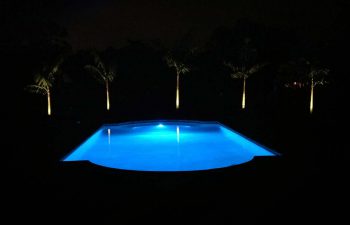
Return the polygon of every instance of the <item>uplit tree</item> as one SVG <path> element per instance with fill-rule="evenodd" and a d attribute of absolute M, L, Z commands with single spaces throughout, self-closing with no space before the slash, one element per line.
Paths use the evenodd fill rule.
<path fill-rule="evenodd" d="M 310 95 L 310 104 L 309 109 L 311 114 L 313 112 L 314 100 L 314 87 L 316 87 L 318 85 L 323 85 L 327 83 L 326 78 L 329 72 L 329 70 L 324 68 L 312 68 L 309 73 L 308 76 L 310 80 L 310 88 L 311 86 Z"/>
<path fill-rule="evenodd" d="M 174 55 L 168 54 L 165 58 L 168 66 L 171 68 L 174 68 L 176 73 L 176 81 L 177 79 L 176 88 L 176 109 L 179 109 L 180 103 L 180 75 L 189 72 L 190 69 L 189 66 L 179 60 L 175 59 Z"/>
<path fill-rule="evenodd" d="M 321 86 L 327 84 L 328 81 L 329 69 L 325 68 L 325 67 L 314 64 L 303 58 L 301 58 L 295 61 L 291 61 L 285 64 L 281 65 L 280 70 L 281 76 L 284 83 L 285 87 L 292 87 L 297 88 L 310 87 L 309 111 L 311 115 L 313 113 L 314 105 L 314 90 L 316 86 Z"/>
<path fill-rule="evenodd" d="M 242 103 L 242 109 L 245 109 L 246 103 L 246 80 L 252 75 L 258 72 L 265 64 L 256 64 L 249 67 L 243 66 L 236 66 L 229 62 L 224 62 L 224 65 L 228 67 L 230 69 L 231 73 L 231 78 L 235 79 L 239 79 L 243 81 Z"/>
<path fill-rule="evenodd" d="M 62 61 L 63 60 L 60 60 L 57 62 L 52 66 L 51 67 L 47 66 L 43 67 L 42 71 L 34 75 L 34 80 L 35 84 L 29 85 L 25 88 L 29 91 L 35 93 L 46 95 L 47 99 L 47 114 L 51 116 L 51 91 L 53 84 L 55 80 L 55 76 L 58 74 L 60 65 L 61 65 Z"/>
<path fill-rule="evenodd" d="M 115 73 L 115 69 L 110 65 L 107 67 L 100 57 L 96 52 L 94 55 L 94 65 L 86 65 L 85 68 L 86 69 L 101 83 L 105 85 L 106 93 L 106 106 L 107 110 L 110 110 L 110 93 L 109 86 L 110 84 L 114 79 L 116 75 Z"/>

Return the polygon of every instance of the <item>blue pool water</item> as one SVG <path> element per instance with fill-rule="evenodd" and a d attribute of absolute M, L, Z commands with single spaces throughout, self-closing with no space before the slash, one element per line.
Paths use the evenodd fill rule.
<path fill-rule="evenodd" d="M 183 121 L 148 121 L 140 122 L 104 125 L 76 149 L 65 157 L 62 161 L 80 161 L 87 160 L 93 163 L 101 166 L 119 169 L 143 171 L 185 171 L 204 170 L 224 167 L 241 164 L 250 161 L 256 156 L 274 156 L 278 154 L 244 137 L 238 133 L 219 123 L 215 122 Z"/>

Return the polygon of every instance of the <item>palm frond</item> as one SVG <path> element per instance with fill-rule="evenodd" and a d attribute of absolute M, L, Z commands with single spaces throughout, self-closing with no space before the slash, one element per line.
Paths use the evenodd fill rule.
<path fill-rule="evenodd" d="M 41 86 L 37 85 L 29 85 L 25 87 L 25 91 L 26 90 L 30 92 L 39 94 L 46 95 L 48 91 L 47 89 Z"/>
<path fill-rule="evenodd" d="M 313 77 L 315 79 L 321 79 L 326 77 L 329 73 L 329 69 L 321 68 L 323 69 L 312 69 L 308 76 L 311 77 Z"/>
<path fill-rule="evenodd" d="M 115 76 L 115 72 L 110 70 L 107 74 L 107 75 L 106 79 L 110 82 L 112 82 L 114 80 Z"/>
<path fill-rule="evenodd" d="M 314 85 L 314 86 L 319 85 L 324 85 L 328 83 L 327 77 L 329 73 L 330 70 L 325 68 L 320 68 L 322 69 L 315 69 L 311 70 L 311 71 L 308 75 L 308 77 L 313 79 Z"/>
<path fill-rule="evenodd" d="M 47 76 L 47 80 L 51 81 L 49 82 L 52 83 L 53 83 L 55 79 L 56 74 L 59 72 L 59 69 L 61 65 L 63 62 L 63 58 L 59 58 L 52 67 L 50 67 L 46 68 L 45 74 L 46 72 Z"/>
<path fill-rule="evenodd" d="M 101 62 L 98 62 L 96 67 L 101 71 L 101 74 L 106 74 L 106 69 L 104 63 L 100 61 Z"/>
<path fill-rule="evenodd" d="M 48 75 L 48 79 L 52 80 L 53 82 L 55 78 L 55 75 L 58 71 L 59 70 L 59 66 L 57 65 L 53 67 L 51 71 L 50 71 Z"/>
<path fill-rule="evenodd" d="M 97 53 L 93 53 L 94 57 L 94 62 L 95 66 L 100 72 L 100 74 L 106 74 L 106 67 L 101 58 Z"/>
<path fill-rule="evenodd" d="M 185 73 L 189 72 L 190 70 L 190 68 L 186 67 L 182 67 L 180 71 L 180 73 L 184 74 Z"/>
<path fill-rule="evenodd" d="M 245 73 L 240 71 L 236 71 L 238 72 L 235 72 L 231 74 L 231 78 L 236 79 L 241 79 L 246 78 L 249 76 Z"/>
<path fill-rule="evenodd" d="M 107 73 L 107 80 L 110 82 L 112 82 L 116 76 L 116 72 L 114 71 L 116 71 L 115 66 L 109 65 L 108 68 L 106 75 Z"/>
<path fill-rule="evenodd" d="M 235 67 L 232 63 L 224 61 L 223 64 L 229 68 L 232 69 Z"/>
<path fill-rule="evenodd" d="M 46 77 L 42 74 L 39 73 L 34 76 L 34 80 L 35 84 L 46 89 L 47 90 L 51 87 L 52 87 L 53 80 L 51 77 L 51 79 L 47 77 Z"/>
<path fill-rule="evenodd" d="M 189 72 L 190 70 L 190 68 L 184 64 L 182 63 L 177 63 L 177 68 L 178 72 L 183 74 Z"/>
<path fill-rule="evenodd" d="M 165 58 L 167 65 L 171 68 L 175 68 L 177 73 L 180 74 L 184 74 L 190 71 L 190 70 L 189 66 L 182 62 L 173 58 L 170 54 L 169 54 L 165 56 Z"/>
<path fill-rule="evenodd" d="M 253 74 L 257 72 L 263 68 L 263 67 L 267 65 L 267 63 L 262 63 L 260 64 L 256 64 L 251 67 L 248 71 L 248 74 Z"/>
<path fill-rule="evenodd" d="M 63 58 L 60 58 L 52 67 L 48 66 L 44 66 L 41 71 L 41 72 L 34 75 L 34 84 L 26 86 L 25 89 L 26 90 L 30 92 L 35 93 L 46 95 L 49 93 L 50 89 L 53 85 L 54 79 L 55 81 L 55 76 L 58 72 L 59 71 L 59 67 L 63 61 Z"/>
<path fill-rule="evenodd" d="M 251 67 L 248 67 L 244 66 L 246 65 L 236 66 L 229 62 L 224 62 L 224 65 L 228 67 L 231 71 L 231 78 L 236 79 L 246 79 L 251 75 L 257 72 L 263 67 L 267 64 L 266 63 L 258 64 L 256 64 Z"/>
<path fill-rule="evenodd" d="M 105 75 L 103 74 L 101 70 L 99 70 L 96 66 L 92 65 L 86 65 L 83 67 L 91 73 L 89 74 L 92 74 L 95 79 L 102 83 L 104 83 L 106 79 Z"/>
<path fill-rule="evenodd" d="M 177 65 L 176 62 L 170 55 L 166 55 L 165 58 L 165 60 L 168 66 L 171 67 L 175 67 L 176 69 Z"/>
<path fill-rule="evenodd" d="M 231 78 L 236 79 L 242 79 L 246 77 L 247 76 L 246 73 L 245 68 L 243 65 L 242 67 L 236 66 L 230 62 L 226 62 L 226 60 L 223 64 L 231 70 L 231 73 L 230 74 Z"/>
<path fill-rule="evenodd" d="M 96 65 L 86 65 L 85 68 L 87 70 L 93 75 L 95 79 L 97 79 L 100 83 L 104 83 L 107 81 L 112 82 L 116 76 L 114 68 L 111 66 L 108 67 L 108 69 L 101 59 L 99 55 L 97 53 L 93 53 L 94 57 L 94 64 Z"/>

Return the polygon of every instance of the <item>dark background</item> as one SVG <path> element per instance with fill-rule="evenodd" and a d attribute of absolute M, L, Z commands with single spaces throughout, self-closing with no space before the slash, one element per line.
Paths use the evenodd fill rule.
<path fill-rule="evenodd" d="M 349 34 L 348 36 L 349 2 L 340 0 L 330 1 L 222 1 L 135 1 L 82 0 L 24 1 L 0 1 L 0 38 L 2 93 L 1 111 L 3 112 L 5 173 L 4 177 L 6 214 L 11 221 L 24 220 L 47 224 L 45 215 L 49 215 L 49 221 L 67 222 L 66 217 L 77 223 L 94 221 L 105 224 L 124 224 L 143 221 L 158 222 L 171 221 L 180 224 L 186 221 L 203 223 L 207 221 L 223 224 L 296 223 L 306 221 L 312 224 L 326 221 L 335 225 L 348 219 L 345 213 L 348 193 L 345 183 L 347 176 L 348 155 L 346 145 L 347 101 Z M 154 174 L 110 170 L 89 164 L 75 166 L 62 164 L 59 160 L 84 140 L 103 124 L 145 119 L 186 119 L 218 121 L 283 154 L 276 160 L 256 160 L 241 167 L 226 168 L 202 173 Z M 315 88 L 315 112 L 311 116 L 308 112 L 309 89 L 287 89 L 278 81 L 279 65 L 300 58 L 306 58 L 330 69 L 329 85 Z M 236 52 L 248 36 L 257 50 L 256 62 L 270 62 L 258 75 L 250 77 L 247 84 L 247 109 L 240 110 L 241 82 L 230 78 L 228 70 L 222 64 L 223 60 L 236 60 Z M 43 67 L 55 60 L 59 54 L 65 57 L 62 69 L 54 84 L 52 98 L 53 116 L 46 116 L 46 97 L 25 92 L 25 87 L 33 82 L 33 75 Z M 84 65 L 92 63 L 91 50 L 99 51 L 106 63 L 117 64 L 117 76 L 111 86 L 111 110 L 106 112 L 103 86 L 98 83 L 83 69 Z M 189 61 L 192 70 L 181 78 L 181 110 L 175 111 L 175 72 L 164 63 L 163 56 L 170 49 L 194 49 L 196 53 Z M 256 192 L 260 188 L 268 194 L 262 195 Z"/>

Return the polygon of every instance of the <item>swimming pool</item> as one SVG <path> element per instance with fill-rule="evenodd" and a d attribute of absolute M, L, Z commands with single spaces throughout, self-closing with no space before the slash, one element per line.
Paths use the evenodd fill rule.
<path fill-rule="evenodd" d="M 142 121 L 114 124 L 106 124 L 99 128 L 95 133 L 68 155 L 61 160 L 65 162 L 70 161 L 88 161 L 101 166 L 118 169 L 142 171 L 188 171 L 205 170 L 226 167 L 240 164 L 248 162 L 256 156 L 275 156 L 279 154 L 249 139 L 218 122 L 190 121 Z"/>

